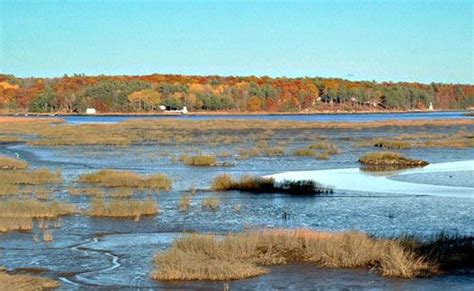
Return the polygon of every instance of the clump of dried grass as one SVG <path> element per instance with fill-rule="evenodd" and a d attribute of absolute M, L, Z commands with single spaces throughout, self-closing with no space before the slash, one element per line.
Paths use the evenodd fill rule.
<path fill-rule="evenodd" d="M 93 173 L 84 174 L 79 177 L 78 182 L 83 183 L 97 184 L 106 187 L 121 187 L 144 188 L 148 188 L 156 190 L 163 190 L 168 191 L 171 187 L 172 181 L 165 175 L 160 173 L 143 177 L 133 172 L 127 171 L 119 171 L 108 169 L 104 169 Z"/>
<path fill-rule="evenodd" d="M 293 195 L 306 195 L 325 194 L 329 194 L 333 192 L 331 188 L 325 187 L 311 180 L 293 181 L 284 181 L 277 183 L 272 178 L 265 178 L 256 176 L 246 175 L 241 176 L 239 180 L 236 179 L 228 174 L 222 174 L 215 177 L 210 187 L 215 191 L 226 191 L 235 190 L 248 192 L 257 194 L 260 193 L 283 193 Z"/>
<path fill-rule="evenodd" d="M 64 215 L 73 214 L 76 210 L 72 205 L 64 203 L 54 202 L 43 202 L 35 200 L 26 200 L 12 199 L 10 200 L 0 200 L 0 232 L 6 232 L 18 230 L 19 231 L 29 231 L 33 229 L 33 218 L 39 219 L 44 218 L 54 219 Z"/>
<path fill-rule="evenodd" d="M 44 290 L 57 288 L 60 286 L 58 282 L 51 279 L 27 275 L 9 274 L 0 270 L 0 290 Z"/>
<path fill-rule="evenodd" d="M 16 159 L 4 156 L 0 156 L 0 170 L 18 170 L 25 169 L 29 166 L 28 165 L 26 162 Z"/>
<path fill-rule="evenodd" d="M 178 209 L 182 212 L 187 212 L 191 204 L 192 196 L 192 194 L 185 194 L 187 195 L 183 195 L 180 200 L 178 205 Z"/>
<path fill-rule="evenodd" d="M 185 165 L 194 166 L 204 167 L 207 166 L 213 166 L 217 165 L 217 160 L 215 156 L 211 155 L 201 155 L 189 156 L 185 155 L 180 157 L 180 159 Z"/>
<path fill-rule="evenodd" d="M 28 185 L 49 184 L 58 183 L 61 181 L 61 173 L 58 171 L 52 172 L 47 169 L 38 169 L 34 170 L 20 170 L 4 171 L 0 171 L 0 181 L 5 181 L 11 185 L 15 184 Z"/>
<path fill-rule="evenodd" d="M 159 280 L 232 280 L 246 278 L 263 274 L 268 271 L 262 266 L 285 264 L 293 262 L 311 262 L 323 267 L 338 268 L 358 268 L 363 267 L 376 269 L 382 276 L 409 278 L 428 274 L 436 269 L 414 254 L 405 250 L 397 241 L 371 238 L 365 234 L 355 232 L 335 233 L 318 232 L 309 230 L 265 230 L 235 234 L 231 234 L 222 239 L 212 235 L 189 235 L 179 239 L 166 252 L 157 254 L 155 258 L 155 270 L 150 277 Z"/>
<path fill-rule="evenodd" d="M 212 210 L 216 210 L 219 208 L 220 204 L 220 199 L 216 197 L 208 197 L 204 199 L 203 199 L 202 203 L 202 207 L 205 208 Z"/>
<path fill-rule="evenodd" d="M 134 200 L 112 199 L 109 201 L 100 198 L 96 198 L 91 201 L 89 215 L 97 217 L 137 218 L 138 219 L 142 216 L 148 216 L 155 215 L 159 213 L 158 205 L 154 200 L 150 199 L 142 201 Z"/>
<path fill-rule="evenodd" d="M 0 217 L 0 232 L 6 232 L 18 230 L 19 231 L 29 231 L 33 229 L 33 222 L 32 218 L 26 217 Z"/>
<path fill-rule="evenodd" d="M 50 202 L 42 202 L 35 200 L 26 200 L 13 199 L 9 200 L 4 200 L 0 201 L 0 217 L 34 218 L 53 218 L 74 213 L 76 211 L 75 207 L 69 204 L 57 202 L 56 201 Z"/>
<path fill-rule="evenodd" d="M 421 160 L 415 160 L 407 158 L 400 154 L 395 152 L 374 152 L 363 155 L 358 162 L 365 166 L 365 169 L 369 170 L 373 169 L 374 170 L 388 168 L 386 169 L 398 168 L 417 167 L 424 166 L 428 165 L 428 162 Z"/>

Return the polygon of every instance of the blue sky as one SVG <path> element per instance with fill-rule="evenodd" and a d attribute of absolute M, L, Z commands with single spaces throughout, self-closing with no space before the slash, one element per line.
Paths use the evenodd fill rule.
<path fill-rule="evenodd" d="M 359 80 L 474 83 L 473 46 L 473 1 L 302 1 L 127 1 L 123 0 L 41 1 L 0 0 L 1 21 L 0 34 L 0 72 L 23 76 L 61 76 L 66 73 L 105 74 L 145 74 L 154 73 L 286 76 L 290 77 L 309 76 L 336 77 Z"/>

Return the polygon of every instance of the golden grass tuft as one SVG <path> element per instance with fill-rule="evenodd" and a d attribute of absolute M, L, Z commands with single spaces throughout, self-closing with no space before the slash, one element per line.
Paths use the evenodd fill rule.
<path fill-rule="evenodd" d="M 264 230 L 229 235 L 222 239 L 212 235 L 189 235 L 175 241 L 171 248 L 162 253 L 158 253 L 155 258 L 155 270 L 151 275 L 152 279 L 161 280 L 230 280 L 241 279 L 260 275 L 268 272 L 263 266 L 286 264 L 293 262 L 309 262 L 323 267 L 336 268 L 372 268 L 384 276 L 407 278 L 425 275 L 435 271 L 435 267 L 425 262 L 414 254 L 404 250 L 397 241 L 371 238 L 365 234 L 354 232 L 335 233 L 319 232 L 308 230 Z"/>
<path fill-rule="evenodd" d="M 40 184 L 48 184 L 59 183 L 61 180 L 61 173 L 58 171 L 52 172 L 47 169 L 38 169 L 34 170 L 24 170 L 4 171 L 0 171 L 0 181 L 5 181 L 9 184 L 35 185 Z"/>
<path fill-rule="evenodd" d="M 192 196 L 192 194 L 185 194 L 187 195 L 183 195 L 180 200 L 178 205 L 178 209 L 182 212 L 187 212 L 191 204 Z"/>
<path fill-rule="evenodd" d="M 3 181 L 4 182 L 0 182 L 0 196 L 11 196 L 16 195 L 20 193 L 20 188 L 16 185 L 9 184 Z"/>
<path fill-rule="evenodd" d="M 216 197 L 208 197 L 204 199 L 203 199 L 202 203 L 202 207 L 205 208 L 212 210 L 216 210 L 219 208 L 220 204 L 220 199 Z"/>
<path fill-rule="evenodd" d="M 129 218 L 133 217 L 138 219 L 142 216 L 148 216 L 155 215 L 159 213 L 158 205 L 154 200 L 150 199 L 143 201 L 133 200 L 111 199 L 109 202 L 104 199 L 96 198 L 91 201 L 89 215 L 96 217 L 106 217 Z"/>
<path fill-rule="evenodd" d="M 0 270 L 0 290 L 44 290 L 57 288 L 60 286 L 58 282 L 48 278 L 44 278 L 35 276 L 25 275 L 12 274 L 8 274 Z"/>
<path fill-rule="evenodd" d="M 231 189 L 234 184 L 235 184 L 235 180 L 232 175 L 228 174 L 220 174 L 222 175 L 217 175 L 214 179 L 211 185 L 211 188 L 215 191 L 225 191 Z"/>
<path fill-rule="evenodd" d="M 294 155 L 297 156 L 316 156 L 317 154 L 317 152 L 312 149 L 306 148 L 300 148 L 302 149 L 297 149 L 294 151 Z"/>
<path fill-rule="evenodd" d="M 180 157 L 180 159 L 185 165 L 194 166 L 204 167 L 207 166 L 213 166 L 217 165 L 217 160 L 215 156 L 211 155 L 203 155 L 189 156 L 185 155 Z"/>
<path fill-rule="evenodd" d="M 172 181 L 165 175 L 160 173 L 143 177 L 133 172 L 125 171 L 119 171 L 108 169 L 103 169 L 93 173 L 84 174 L 79 177 L 78 182 L 83 183 L 97 184 L 106 187 L 122 187 L 143 188 L 147 188 L 157 190 L 163 190 L 168 191 L 171 187 Z"/>
<path fill-rule="evenodd" d="M 332 155 L 338 154 L 339 150 L 335 145 L 327 143 L 313 143 L 306 148 L 302 148 L 294 150 L 294 155 L 297 156 L 305 156 L 314 157 L 317 159 L 323 160 L 327 160 Z"/>
<path fill-rule="evenodd" d="M 0 200 L 0 232 L 6 232 L 18 230 L 19 231 L 29 231 L 33 229 L 33 218 L 47 218 L 54 219 L 64 215 L 73 214 L 76 210 L 72 205 L 64 203 L 54 202 L 43 202 L 35 200 L 23 200 L 13 199 L 11 200 Z M 43 220 L 38 221 L 40 227 Z"/>
<path fill-rule="evenodd" d="M 29 165 L 25 162 L 17 159 L 4 156 L 0 156 L 0 170 L 15 170 L 26 169 L 28 166 Z"/>
<path fill-rule="evenodd" d="M 75 207 L 69 204 L 57 202 L 42 202 L 34 200 L 24 200 L 13 199 L 9 200 L 4 200 L 0 201 L 0 217 L 21 218 L 53 218 L 74 213 L 76 211 Z"/>
<path fill-rule="evenodd" d="M 24 217 L 0 217 L 0 232 L 19 231 L 29 231 L 33 229 L 33 222 L 32 218 Z"/>
<path fill-rule="evenodd" d="M 358 161 L 369 169 L 372 167 L 398 167 L 402 168 L 409 167 L 415 167 L 424 166 L 428 165 L 428 162 L 421 160 L 415 160 L 409 159 L 398 153 L 392 152 L 373 152 L 362 156 Z"/>

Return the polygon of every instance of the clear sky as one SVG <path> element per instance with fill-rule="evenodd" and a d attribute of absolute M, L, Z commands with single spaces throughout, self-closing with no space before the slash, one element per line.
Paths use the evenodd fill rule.
<path fill-rule="evenodd" d="M 23 76 L 60 76 L 64 74 L 83 73 L 89 75 L 106 74 L 145 74 L 154 73 L 285 76 L 290 77 L 309 76 L 336 77 L 359 80 L 474 83 L 473 41 L 473 1 L 427 1 L 423 0 L 389 1 L 376 0 L 358 1 L 176 1 L 103 0 L 61 1 L 0 0 L 1 21 L 0 34 L 0 72 Z"/>

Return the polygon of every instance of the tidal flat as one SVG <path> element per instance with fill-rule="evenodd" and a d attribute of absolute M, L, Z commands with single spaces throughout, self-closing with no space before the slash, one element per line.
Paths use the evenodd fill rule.
<path fill-rule="evenodd" d="M 419 270 L 431 269 L 430 275 L 399 276 L 381 275 L 386 260 L 371 259 L 353 269 L 350 263 L 329 266 L 300 257 L 300 252 L 290 257 L 277 256 L 278 265 L 252 261 L 255 273 L 212 282 L 209 278 L 190 277 L 198 280 L 163 280 L 164 276 L 153 275 L 161 268 L 156 255 L 165 256 L 191 234 L 201 235 L 212 234 L 215 241 L 223 240 L 227 235 L 263 231 L 301 230 L 320 233 L 357 232 L 369 241 L 399 241 L 403 237 L 427 243 L 440 235 L 463 238 L 464 248 L 472 248 L 474 228 L 474 189 L 471 183 L 474 179 L 474 120 L 469 117 L 454 119 L 425 118 L 414 120 L 366 120 L 356 123 L 262 119 L 256 120 L 211 118 L 194 120 L 171 118 L 154 120 L 134 118 L 116 123 L 97 123 L 98 116 L 86 124 L 75 124 L 59 120 L 37 119 L 0 122 L 0 139 L 8 141 L 0 144 L 0 154 L 9 166 L 0 170 L 0 204 L 7 205 L 22 203 L 33 204 L 28 215 L 22 212 L 27 206 L 12 214 L 0 216 L 0 222 L 8 224 L 0 234 L 0 265 L 8 275 L 26 275 L 52 279 L 63 289 L 98 287 L 188 288 L 239 289 L 304 288 L 311 285 L 326 288 L 426 288 L 435 284 L 440 288 L 468 289 L 474 282 L 473 266 L 464 265 L 454 268 L 435 270 L 423 252 L 414 251 L 413 255 L 425 260 Z M 238 179 L 247 176 L 283 179 L 310 179 L 332 190 L 316 195 L 296 195 L 275 191 L 256 193 L 238 190 L 218 191 L 211 186 L 216 176 L 229 175 Z M 427 161 L 430 165 L 420 168 L 370 172 L 360 171 L 359 158 L 391 145 L 390 150 L 411 159 Z M 205 157 L 212 162 L 197 166 L 183 161 L 183 157 Z M 232 263 L 235 271 L 249 263 L 240 258 Z M 406 242 L 397 246 L 408 252 L 412 250 Z M 49 208 L 62 210 L 49 215 Z M 38 216 L 34 207 L 42 207 Z"/>

